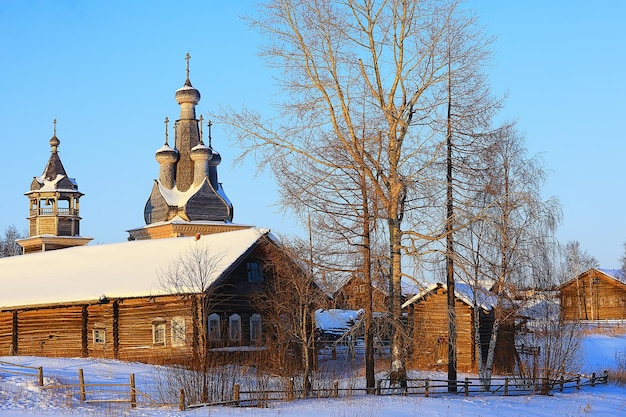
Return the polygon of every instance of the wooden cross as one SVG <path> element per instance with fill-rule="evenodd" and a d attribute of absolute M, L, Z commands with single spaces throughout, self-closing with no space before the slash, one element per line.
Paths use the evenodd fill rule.
<path fill-rule="evenodd" d="M 189 61 L 191 57 L 189 53 L 187 53 L 185 58 L 186 62 L 186 74 L 188 80 L 189 78 Z"/>
<path fill-rule="evenodd" d="M 202 138 L 203 134 L 202 127 L 203 121 L 203 117 L 204 116 L 200 115 L 199 120 L 199 129 L 200 143 L 203 143 L 203 139 Z"/>
<path fill-rule="evenodd" d="M 207 125 L 209 129 L 208 135 L 209 143 L 209 147 L 213 146 L 211 144 L 212 141 L 211 134 L 212 121 L 210 119 L 207 123 Z"/>
<path fill-rule="evenodd" d="M 57 122 L 56 117 L 53 121 L 53 136 L 56 136 L 56 126 Z"/>
<path fill-rule="evenodd" d="M 168 145 L 168 126 L 169 120 L 167 116 L 165 118 L 164 124 L 165 122 L 165 144 Z"/>

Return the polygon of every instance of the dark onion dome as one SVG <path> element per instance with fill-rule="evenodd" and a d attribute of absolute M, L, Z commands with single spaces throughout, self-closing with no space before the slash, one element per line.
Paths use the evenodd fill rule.
<path fill-rule="evenodd" d="M 212 156 L 209 162 L 210 165 L 215 166 L 219 165 L 221 163 L 222 159 L 220 154 L 212 148 L 209 147 L 210 150 L 212 154 Z"/>

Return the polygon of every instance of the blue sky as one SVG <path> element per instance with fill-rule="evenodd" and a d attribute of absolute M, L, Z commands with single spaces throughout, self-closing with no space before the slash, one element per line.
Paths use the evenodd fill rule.
<path fill-rule="evenodd" d="M 153 154 L 164 142 L 164 118 L 178 119 L 179 109 L 173 94 L 185 81 L 185 53 L 191 53 L 191 81 L 203 96 L 196 110 L 204 115 L 221 105 L 269 110 L 278 93 L 272 74 L 256 54 L 259 38 L 239 17 L 254 12 L 253 1 L 64 1 L 0 0 L 0 143 L 4 148 L 0 169 L 3 191 L 0 206 L 0 233 L 10 224 L 27 231 L 28 200 L 24 196 L 33 177 L 41 174 L 48 159 L 55 117 L 60 145 L 59 152 L 69 176 L 76 178 L 84 196 L 81 200 L 82 234 L 94 237 L 94 243 L 122 242 L 127 237 L 125 230 L 143 225 L 143 208 L 159 170 Z M 614 0 L 598 1 L 530 1 L 468 1 L 467 6 L 475 10 L 487 32 L 496 36 L 492 65 L 488 69 L 494 94 L 509 94 L 502 117 L 516 120 L 526 137 L 529 153 L 541 155 L 550 174 L 544 194 L 560 198 L 565 219 L 557 235 L 562 242 L 575 239 L 606 268 L 618 268 L 626 230 L 623 156 L 626 152 L 622 126 L 626 97 L 625 62 L 626 2 Z M 213 126 L 213 145 L 222 155 L 219 178 L 235 207 L 235 222 L 270 228 L 279 233 L 291 233 L 296 226 L 292 219 L 282 217 L 274 205 L 279 194 L 268 171 L 257 175 L 253 160 L 239 166 L 231 165 L 239 150 L 231 148 L 222 126 Z"/>

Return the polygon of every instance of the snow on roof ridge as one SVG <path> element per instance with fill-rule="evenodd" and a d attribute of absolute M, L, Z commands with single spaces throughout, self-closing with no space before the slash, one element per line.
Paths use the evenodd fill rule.
<path fill-rule="evenodd" d="M 475 288 L 468 284 L 457 282 L 455 285 L 455 296 L 470 306 L 474 306 L 474 298 L 475 290 L 477 289 L 480 294 L 476 296 L 476 302 L 479 307 L 485 310 L 491 310 L 496 304 L 493 293 L 490 291 L 484 288 Z M 415 302 L 440 287 L 447 290 L 447 285 L 442 283 L 435 283 L 424 287 L 424 289 L 402 304 L 402 308 L 404 308 Z"/>

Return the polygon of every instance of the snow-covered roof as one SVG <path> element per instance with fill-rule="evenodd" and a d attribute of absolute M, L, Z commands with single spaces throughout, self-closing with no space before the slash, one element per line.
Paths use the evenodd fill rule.
<path fill-rule="evenodd" d="M 63 303 L 96 300 L 104 295 L 110 298 L 159 295 L 167 292 L 158 286 L 158 271 L 166 269 L 194 246 L 201 245 L 209 252 L 219 255 L 218 263 L 210 280 L 215 280 L 235 262 L 252 248 L 262 236 L 270 234 L 268 229 L 248 228 L 242 230 L 204 235 L 198 240 L 193 237 L 185 237 L 149 240 L 139 240 L 120 243 L 77 247 L 5 258 L 0 258 L 0 308 L 51 303 Z"/>
<path fill-rule="evenodd" d="M 626 273 L 623 271 L 619 269 L 605 269 L 599 268 L 597 270 L 614 279 L 623 283 L 626 283 Z"/>
<path fill-rule="evenodd" d="M 595 270 L 608 277 L 623 284 L 626 284 L 626 273 L 619 269 L 592 268 L 582 273 L 577 277 L 571 279 L 563 283 L 557 287 L 557 291 L 558 290 L 562 289 L 567 286 L 578 278 L 590 273 Z"/>
<path fill-rule="evenodd" d="M 363 314 L 363 310 L 344 310 L 338 309 L 320 310 L 322 309 L 315 311 L 316 327 L 324 332 L 342 334 L 349 330 L 352 323 L 356 322 L 360 315 Z"/>
<path fill-rule="evenodd" d="M 497 296 L 493 293 L 486 289 L 481 287 L 475 287 L 465 283 L 458 282 L 454 284 L 455 294 L 456 298 L 473 307 L 476 300 L 476 305 L 484 310 L 488 311 L 497 305 Z M 446 284 L 436 283 L 428 286 L 405 302 L 401 307 L 404 308 L 417 301 L 439 288 L 447 289 Z"/>

